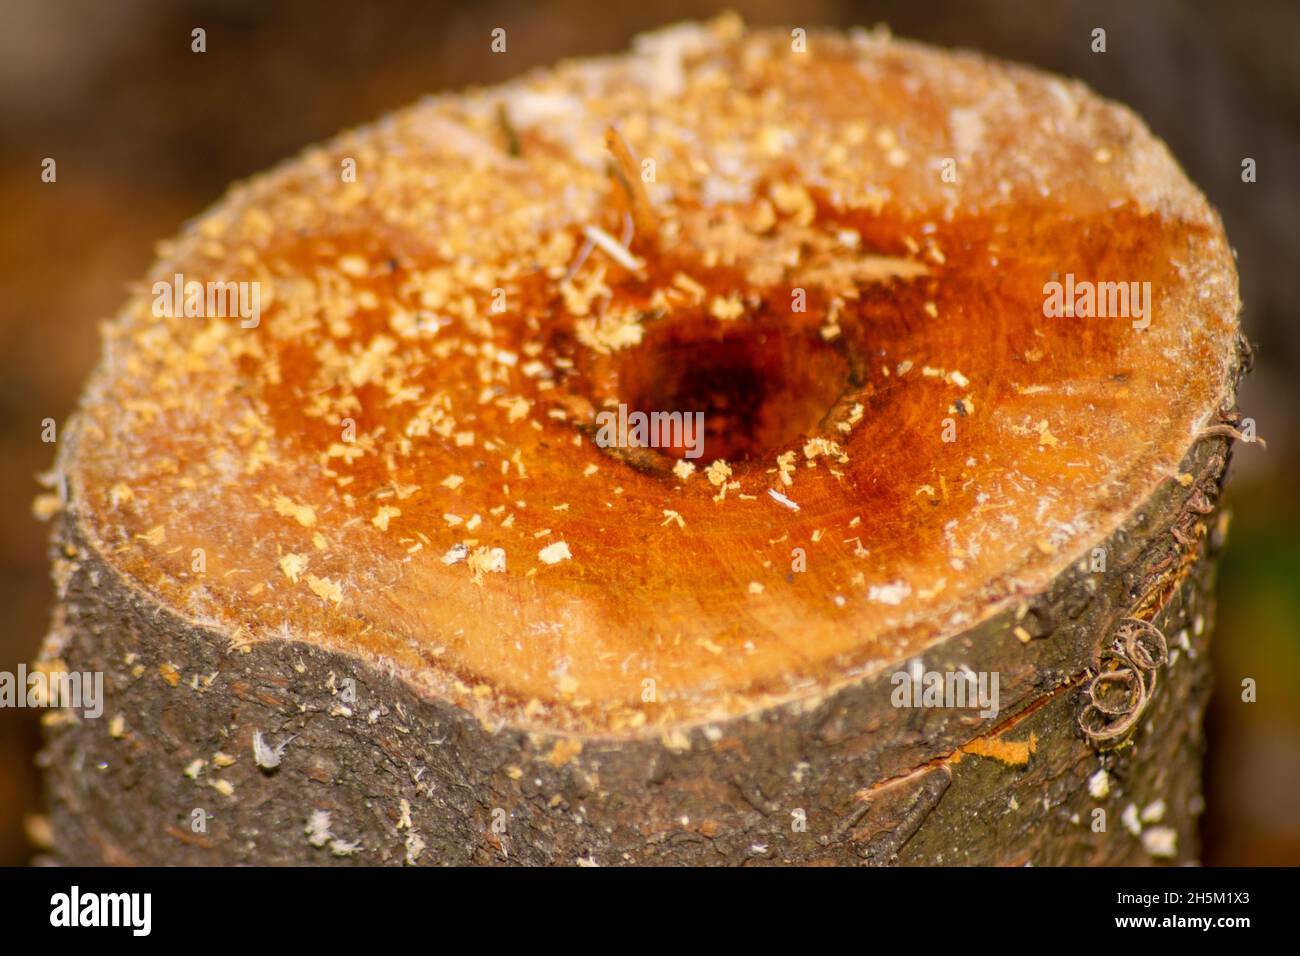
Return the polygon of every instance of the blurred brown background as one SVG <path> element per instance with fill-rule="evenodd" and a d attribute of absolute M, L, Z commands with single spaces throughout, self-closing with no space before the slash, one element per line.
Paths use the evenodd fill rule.
<path fill-rule="evenodd" d="M 47 622 L 51 597 L 45 553 L 46 529 L 29 514 L 36 474 L 51 465 L 54 448 L 40 441 L 42 418 L 65 422 L 100 348 L 95 323 L 113 312 L 153 257 L 153 245 L 220 196 L 227 185 L 332 134 L 435 91 L 502 79 L 560 57 L 619 51 L 633 34 L 672 21 L 736 8 L 751 25 L 889 25 L 898 35 L 977 49 L 1078 77 L 1142 114 L 1220 210 L 1240 258 L 1246 326 L 1260 354 L 1240 403 L 1271 447 L 1238 447 L 1230 495 L 1235 515 L 1220 581 L 1220 616 L 1215 645 L 1217 684 L 1209 725 L 1204 861 L 1223 864 L 1300 862 L 1300 431 L 1300 223 L 1300 4 L 1284 0 L 1201 2 L 847 2 L 792 0 L 746 3 L 486 2 L 460 8 L 448 4 L 235 0 L 4 0 L 0 5 L 0 471 L 0 671 L 33 657 Z M 23 823 L 39 809 L 38 712 L 0 709 L 0 863 L 21 864 L 32 854 Z M 498 25 L 508 29 L 508 53 L 489 54 L 489 32 Z M 1247 675 L 1259 681 L 1259 702 L 1241 703 L 1239 685 Z M 1242 158 L 1258 161 L 1258 183 L 1240 182 Z M 1090 31 L 1107 29 L 1107 53 L 1090 53 Z M 190 30 L 207 30 L 207 53 L 190 52 Z M 58 162 L 57 184 L 39 181 L 45 156 Z"/>

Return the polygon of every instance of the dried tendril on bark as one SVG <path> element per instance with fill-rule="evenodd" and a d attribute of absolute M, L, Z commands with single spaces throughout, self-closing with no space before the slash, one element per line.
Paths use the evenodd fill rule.
<path fill-rule="evenodd" d="M 1097 663 L 1099 670 L 1088 686 L 1088 702 L 1078 717 L 1078 726 L 1090 742 L 1100 749 L 1108 749 L 1125 742 L 1150 702 L 1158 685 L 1158 669 L 1169 661 L 1166 637 L 1153 623 L 1136 618 L 1124 618 L 1115 632 L 1110 645 L 1099 654 Z M 1113 693 L 1116 687 L 1123 689 L 1120 695 Z"/>

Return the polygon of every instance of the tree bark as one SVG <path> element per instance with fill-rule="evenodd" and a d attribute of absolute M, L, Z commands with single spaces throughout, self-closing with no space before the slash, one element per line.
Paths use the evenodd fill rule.
<path fill-rule="evenodd" d="M 121 579 L 78 535 L 75 501 L 62 520 L 56 553 L 62 602 L 44 660 L 106 674 L 106 720 L 83 720 L 59 711 L 47 723 L 46 769 L 58 860 L 78 864 L 1092 864 L 1185 863 L 1197 860 L 1203 713 L 1211 685 L 1207 649 L 1213 616 L 1214 561 L 1226 524 L 1216 506 L 1231 439 L 1216 436 L 1194 443 L 1183 465 L 1193 484 L 1170 482 L 1104 546 L 1110 559 L 1104 573 L 1073 567 L 1041 595 L 924 653 L 926 668 L 1000 672 L 1004 709 L 992 724 L 948 709 L 901 709 L 890 706 L 890 671 L 826 697 L 648 741 L 624 742 L 486 728 L 452 705 L 423 698 L 394 677 L 342 655 L 292 641 L 242 644 L 179 619 Z M 1150 619 L 1167 638 L 1171 656 L 1129 742 L 1109 751 L 1090 741 L 1078 724 L 1102 652 L 1125 617 Z M 272 746 L 288 740 L 277 768 L 258 767 L 252 737 L 260 732 Z M 206 832 L 195 832 L 196 811 L 206 816 Z M 1097 809 L 1105 810 L 1104 830 L 1094 831 Z"/>

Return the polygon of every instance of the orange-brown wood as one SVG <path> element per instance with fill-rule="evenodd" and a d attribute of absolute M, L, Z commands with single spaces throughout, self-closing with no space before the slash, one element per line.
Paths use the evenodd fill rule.
<path fill-rule="evenodd" d="M 781 32 L 744 35 L 726 21 L 657 35 L 628 57 L 569 64 L 499 88 L 436 98 L 331 142 L 242 187 L 188 226 L 107 329 L 107 355 L 86 396 L 62 468 L 84 537 L 120 573 L 177 613 L 251 643 L 293 638 L 390 667 L 421 692 L 454 702 L 487 723 L 615 736 L 645 735 L 820 693 L 886 667 L 1037 592 L 1124 522 L 1177 470 L 1196 435 L 1232 397 L 1238 308 L 1236 274 L 1219 219 L 1138 119 L 1076 85 L 1032 71 L 870 35 L 815 35 L 801 54 Z M 704 457 L 683 460 L 683 448 L 626 452 L 596 447 L 594 413 L 621 403 L 645 411 L 705 412 Z M 1091 282 L 1151 282 L 1152 320 L 1044 316 L 1045 284 L 1067 274 Z M 153 315 L 154 282 L 259 282 L 261 320 Z M 654 216 L 639 213 L 612 171 L 605 136 L 613 126 L 652 181 L 643 183 Z"/>

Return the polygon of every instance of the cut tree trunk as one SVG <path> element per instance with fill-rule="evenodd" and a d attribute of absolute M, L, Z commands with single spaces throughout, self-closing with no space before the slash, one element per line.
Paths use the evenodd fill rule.
<path fill-rule="evenodd" d="M 106 356 L 61 444 L 55 566 L 60 600 L 41 666 L 104 673 L 104 715 L 48 714 L 45 762 L 57 860 L 74 863 L 297 864 L 1090 864 L 1194 861 L 1215 554 L 1227 525 L 1217 503 L 1238 421 L 1234 393 L 1248 356 L 1238 330 L 1236 274 L 1219 219 L 1137 118 L 1076 85 L 1024 69 L 873 36 L 817 35 L 798 53 L 785 32 L 747 34 L 726 19 L 651 36 L 626 57 L 569 65 L 502 88 L 430 101 L 326 145 L 235 191 L 167 248 L 142 291 L 107 330 Z M 185 314 L 187 281 L 257 283 L 261 314 Z M 702 458 L 687 431 L 650 443 L 604 429 L 634 412 L 703 412 Z M 1050 309 L 1052 282 L 1113 296 L 1107 315 Z M 997 686 L 995 705 L 952 698 L 957 689 Z M 1108 283 L 1136 283 L 1121 315 Z"/>

